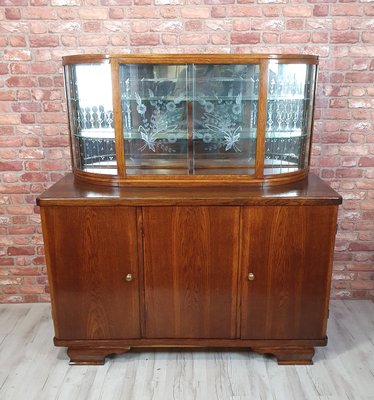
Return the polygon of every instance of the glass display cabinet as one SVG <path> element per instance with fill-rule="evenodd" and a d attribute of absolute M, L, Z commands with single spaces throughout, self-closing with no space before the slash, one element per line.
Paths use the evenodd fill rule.
<path fill-rule="evenodd" d="M 313 114 L 313 107 L 318 57 L 305 55 L 151 55 L 119 55 L 113 56 L 84 55 L 64 57 L 64 61 L 74 172 L 78 179 L 118 185 L 129 184 L 162 184 L 180 182 L 224 183 L 249 182 L 256 184 L 272 184 L 289 182 L 303 179 L 308 172 Z"/>
<path fill-rule="evenodd" d="M 67 347 L 71 364 L 103 364 L 107 355 L 124 353 L 134 348 L 247 348 L 255 352 L 275 355 L 279 364 L 311 364 L 315 346 L 324 346 L 327 342 L 326 332 L 337 217 L 341 197 L 322 180 L 308 172 L 317 58 L 312 56 L 281 55 L 153 55 L 89 56 L 64 57 L 73 165 L 73 171 L 39 196 L 36 203 L 40 206 L 55 333 L 54 345 Z"/>

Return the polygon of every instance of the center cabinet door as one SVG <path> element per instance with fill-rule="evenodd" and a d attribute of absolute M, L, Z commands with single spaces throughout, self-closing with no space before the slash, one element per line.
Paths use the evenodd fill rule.
<path fill-rule="evenodd" d="M 144 248 L 145 310 L 146 314 L 145 333 L 146 338 L 236 338 L 238 270 L 239 207 L 187 207 L 143 207 Z"/>

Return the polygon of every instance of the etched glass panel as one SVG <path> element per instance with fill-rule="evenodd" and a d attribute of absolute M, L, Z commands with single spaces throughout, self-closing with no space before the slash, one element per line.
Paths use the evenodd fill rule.
<path fill-rule="evenodd" d="M 122 64 L 120 68 L 120 83 L 122 110 L 122 117 L 124 141 L 125 145 L 126 169 L 127 174 L 188 174 L 187 160 L 187 65 L 178 65 Z"/>
<path fill-rule="evenodd" d="M 294 172 L 307 167 L 310 141 L 312 113 L 316 65 L 294 64 L 279 64 L 275 62 L 270 62 L 269 67 L 268 93 L 265 144 L 265 174 L 277 174 Z"/>
<path fill-rule="evenodd" d="M 241 174 L 250 175 L 254 174 L 256 142 L 259 84 L 259 65 L 255 64 L 245 65 L 234 65 L 193 65 L 192 75 L 193 89 L 193 168 L 195 174 Z"/>
<path fill-rule="evenodd" d="M 66 67 L 65 72 L 69 105 L 69 112 L 70 128 L 72 132 L 74 166 L 88 172 L 112 174 L 117 174 L 114 135 L 114 129 L 112 95 L 111 69 L 109 64 L 82 64 L 80 65 L 72 65 Z"/>

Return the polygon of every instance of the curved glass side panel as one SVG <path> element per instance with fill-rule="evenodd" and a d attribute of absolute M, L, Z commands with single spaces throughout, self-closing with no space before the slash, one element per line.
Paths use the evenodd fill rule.
<path fill-rule="evenodd" d="M 256 138 L 259 88 L 259 65 L 253 64 L 205 65 L 194 64 L 192 68 L 193 130 L 193 168 L 194 174 L 221 174 L 228 175 L 232 174 L 253 175 L 255 171 Z"/>
<path fill-rule="evenodd" d="M 187 114 L 187 65 L 139 64 L 120 64 L 119 73 L 120 82 L 122 117 L 125 152 L 126 174 L 130 175 L 141 174 L 164 174 L 173 175 L 188 174 Z"/>
<path fill-rule="evenodd" d="M 307 168 L 308 164 L 309 145 L 311 132 L 315 76 L 317 66 L 304 64 L 279 64 L 275 62 L 269 62 L 269 68 L 265 146 L 265 174 L 280 174 L 293 172 Z"/>
<path fill-rule="evenodd" d="M 111 68 L 109 64 L 81 64 L 79 65 L 70 65 L 65 67 L 65 74 L 67 86 L 67 93 L 69 105 L 69 120 L 72 136 L 73 160 L 75 167 L 87 172 L 110 174 L 117 174 L 116 154 L 115 147 L 113 114 Z"/>

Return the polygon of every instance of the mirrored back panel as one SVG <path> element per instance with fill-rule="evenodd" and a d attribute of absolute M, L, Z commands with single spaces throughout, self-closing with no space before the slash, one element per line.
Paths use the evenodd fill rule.
<path fill-rule="evenodd" d="M 100 182 L 118 185 L 132 184 L 192 182 L 216 183 L 251 182 L 255 184 L 279 183 L 300 179 L 306 175 L 308 168 L 312 127 L 315 84 L 318 60 L 315 56 L 277 55 L 150 55 L 86 56 L 88 55 L 64 57 L 64 65 L 74 171 L 79 178 L 94 181 L 96 176 Z"/>

